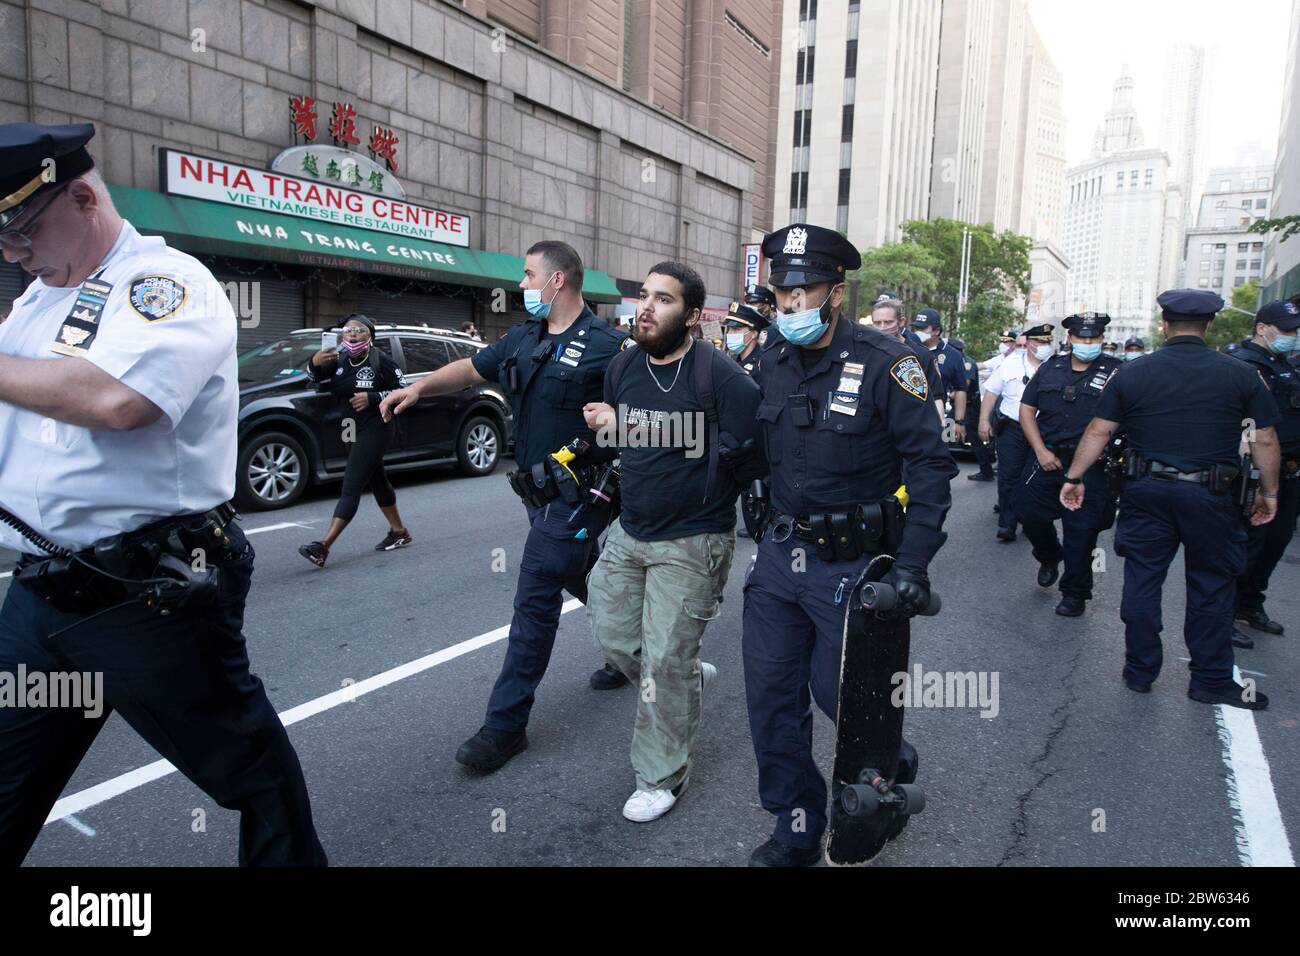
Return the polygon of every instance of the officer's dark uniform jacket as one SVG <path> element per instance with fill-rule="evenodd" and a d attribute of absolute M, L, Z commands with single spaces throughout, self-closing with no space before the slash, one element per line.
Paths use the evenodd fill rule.
<path fill-rule="evenodd" d="M 900 486 L 903 460 L 908 461 L 908 505 L 905 529 L 896 556 L 901 566 L 924 571 L 945 538 L 941 527 L 951 503 L 949 480 L 958 472 L 944 443 L 921 361 L 909 346 L 867 327 L 840 318 L 829 346 L 811 368 L 804 368 L 805 351 L 788 343 L 773 326 L 762 357 L 763 400 L 758 410 L 771 477 L 771 499 L 774 510 L 801 519 L 810 515 L 841 512 L 851 505 L 874 502 L 893 494 Z M 812 425 L 797 427 L 793 396 L 806 396 L 812 415 Z M 861 382 L 856 395 L 852 391 L 854 379 Z"/>
<path fill-rule="evenodd" d="M 1276 427 L 1283 458 L 1290 462 L 1300 461 L 1300 370 L 1290 359 L 1246 339 L 1228 353 L 1258 369 L 1276 404 L 1280 418 Z M 1283 476 L 1294 470 L 1294 464 L 1290 469 L 1283 467 Z"/>
<path fill-rule="evenodd" d="M 1257 428 L 1276 426 L 1278 416 L 1258 373 L 1212 349 L 1198 336 L 1180 335 L 1169 338 L 1162 348 L 1144 357 L 1140 363 L 1125 364 L 1108 385 L 1095 413 L 1099 418 L 1120 423 L 1128 436 L 1129 446 L 1147 461 L 1154 460 L 1189 474 L 1216 465 L 1236 466 L 1244 416 L 1253 419 Z"/>
<path fill-rule="evenodd" d="M 578 436 L 595 445 L 595 433 L 587 427 L 581 410 L 585 404 L 602 401 L 605 372 L 612 357 L 620 351 L 627 337 L 585 307 L 576 320 L 561 335 L 548 337 L 544 348 L 540 342 L 546 331 L 546 320 L 532 317 L 513 327 L 504 338 L 483 349 L 471 359 L 477 372 L 485 379 L 499 383 L 508 393 L 515 419 L 516 460 L 521 471 L 526 471 Z"/>
<path fill-rule="evenodd" d="M 1074 450 L 1095 412 L 1096 406 L 1110 377 L 1120 369 L 1122 361 L 1103 353 L 1080 372 L 1073 371 L 1071 354 L 1054 356 L 1043 363 L 1022 394 L 1021 402 L 1037 409 L 1036 423 L 1044 443 L 1054 452 Z"/>
<path fill-rule="evenodd" d="M 966 390 L 968 383 L 965 368 L 965 361 L 962 353 L 946 341 L 942 341 L 937 349 L 926 349 L 932 354 L 936 369 L 943 384 L 945 398 Z"/>
<path fill-rule="evenodd" d="M 761 367 L 761 347 L 755 342 L 754 346 L 749 353 L 735 358 L 735 360 L 740 366 L 743 371 L 752 378 L 756 377 Z"/>

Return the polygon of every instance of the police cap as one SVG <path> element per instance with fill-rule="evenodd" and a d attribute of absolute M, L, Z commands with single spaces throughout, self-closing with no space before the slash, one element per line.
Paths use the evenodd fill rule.
<path fill-rule="evenodd" d="M 1137 336 L 1132 336 L 1124 342 L 1124 348 L 1134 347 L 1145 350 L 1145 345 L 1144 340 Z"/>
<path fill-rule="evenodd" d="M 1093 312 L 1089 311 L 1071 315 L 1063 320 L 1062 324 L 1065 329 L 1076 335 L 1084 337 L 1101 337 L 1106 326 L 1110 321 L 1110 316 L 1106 313 Z"/>
<path fill-rule="evenodd" d="M 732 302 L 728 314 L 723 322 L 723 326 L 743 326 L 756 331 L 762 331 L 770 325 L 770 321 L 754 308 L 748 305 Z"/>
<path fill-rule="evenodd" d="M 924 308 L 919 310 L 916 316 L 911 323 L 914 328 L 922 328 L 941 327 L 940 314 L 937 310 L 930 308 Z"/>
<path fill-rule="evenodd" d="M 745 287 L 744 302 L 747 304 L 765 304 L 773 307 L 777 306 L 775 296 L 772 290 L 763 285 L 751 284 Z"/>
<path fill-rule="evenodd" d="M 1053 335 L 1054 327 L 1049 323 L 1039 325 L 1025 328 L 1021 333 L 1027 338 L 1046 341 L 1050 341 Z"/>
<path fill-rule="evenodd" d="M 1255 319 L 1256 323 L 1264 323 L 1273 325 L 1283 331 L 1292 331 L 1300 327 L 1300 308 L 1293 302 L 1280 300 L 1267 303 L 1257 311 Z"/>
<path fill-rule="evenodd" d="M 1018 337 L 1019 333 L 1017 329 L 1008 329 L 999 336 L 1000 342 L 1013 342 Z"/>
<path fill-rule="evenodd" d="M 1171 321 L 1188 320 L 1210 321 L 1225 306 L 1224 300 L 1218 295 L 1207 290 L 1185 289 L 1163 291 L 1157 298 L 1157 303 L 1161 307 L 1164 318 Z"/>
<path fill-rule="evenodd" d="M 90 170 L 95 165 L 84 145 L 94 136 L 95 130 L 92 124 L 51 125 L 27 123 L 0 123 L 0 230 L 15 221 L 37 196 L 55 189 Z"/>
<path fill-rule="evenodd" d="M 767 235 L 762 242 L 762 254 L 771 261 L 770 284 L 779 287 L 796 287 L 845 281 L 846 272 L 860 268 L 861 258 L 857 249 L 839 233 L 830 229 L 804 223 L 796 223 Z"/>

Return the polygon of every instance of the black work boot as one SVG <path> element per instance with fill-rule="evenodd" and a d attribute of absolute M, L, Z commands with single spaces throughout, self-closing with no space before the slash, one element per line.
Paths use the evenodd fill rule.
<path fill-rule="evenodd" d="M 1055 584 L 1059 575 L 1059 568 L 1057 562 L 1041 562 L 1037 575 L 1037 584 L 1041 587 L 1048 588 Z"/>
<path fill-rule="evenodd" d="M 623 673 L 607 663 L 603 667 L 592 674 L 589 683 L 591 688 L 597 690 L 606 690 L 617 689 L 628 685 L 630 681 Z"/>
<path fill-rule="evenodd" d="M 1245 699 L 1245 688 L 1234 683 L 1223 687 L 1208 690 L 1189 688 L 1187 696 L 1191 699 L 1202 703 L 1221 704 L 1251 710 L 1265 710 L 1268 706 L 1268 698 L 1263 692 L 1255 691 L 1251 700 Z"/>
<path fill-rule="evenodd" d="M 749 866 L 754 867 L 805 867 L 815 865 L 821 857 L 821 850 L 817 848 L 795 848 L 784 845 L 771 838 L 751 854 Z"/>
<path fill-rule="evenodd" d="M 483 726 L 476 734 L 461 745 L 455 756 L 457 762 L 478 771 L 487 773 L 495 771 L 505 764 L 513 756 L 527 749 L 528 743 L 525 731 L 513 732 L 492 730 Z"/>
<path fill-rule="evenodd" d="M 1274 635 L 1280 635 L 1284 633 L 1284 626 L 1269 618 L 1262 608 L 1255 610 L 1239 610 L 1235 615 L 1235 619 L 1246 624 L 1255 630 Z"/>
<path fill-rule="evenodd" d="M 1086 602 L 1083 598 L 1071 595 L 1063 595 L 1055 610 L 1056 615 L 1071 617 L 1077 617 L 1083 615 L 1086 609 Z"/>
<path fill-rule="evenodd" d="M 1231 642 L 1234 647 L 1246 649 L 1250 649 L 1255 647 L 1255 642 L 1253 638 L 1243 633 L 1234 626 L 1232 633 Z"/>

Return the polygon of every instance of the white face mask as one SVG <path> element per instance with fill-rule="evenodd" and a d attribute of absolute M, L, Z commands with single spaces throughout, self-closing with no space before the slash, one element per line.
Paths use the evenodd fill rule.
<path fill-rule="evenodd" d="M 1035 356 L 1041 361 L 1045 360 L 1051 357 L 1053 353 L 1053 347 L 1050 345 L 1040 345 L 1035 348 Z"/>

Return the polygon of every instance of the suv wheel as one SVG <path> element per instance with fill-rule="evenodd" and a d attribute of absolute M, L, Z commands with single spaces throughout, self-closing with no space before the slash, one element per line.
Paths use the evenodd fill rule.
<path fill-rule="evenodd" d="M 308 485 L 308 459 L 300 443 L 292 436 L 279 432 L 266 432 L 255 435 L 241 450 L 238 459 L 236 495 L 243 507 L 250 510 L 270 510 L 289 506 L 300 498 Z"/>
<path fill-rule="evenodd" d="M 463 474 L 476 477 L 490 474 L 495 468 L 500 458 L 501 444 L 501 430 L 499 425 L 488 417 L 472 417 L 463 427 L 457 446 L 457 453 L 460 469 Z"/>

